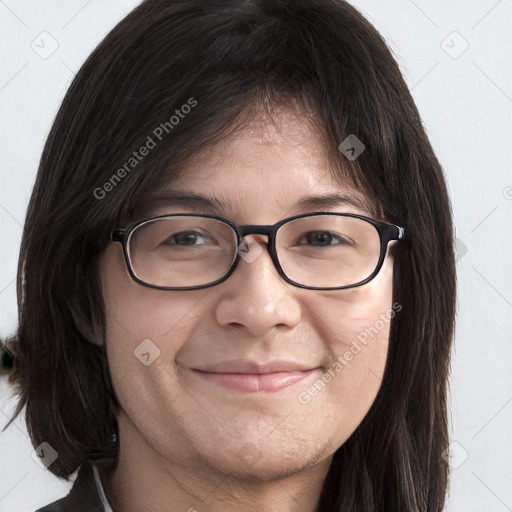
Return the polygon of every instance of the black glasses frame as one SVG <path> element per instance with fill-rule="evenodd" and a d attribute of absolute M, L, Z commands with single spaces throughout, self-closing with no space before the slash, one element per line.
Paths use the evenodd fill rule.
<path fill-rule="evenodd" d="M 375 278 L 381 269 L 387 252 L 387 248 L 390 241 L 402 239 L 405 234 L 404 228 L 370 217 L 357 214 L 330 212 L 314 212 L 294 216 L 284 219 L 273 225 L 247 225 L 239 226 L 228 219 L 214 215 L 189 213 L 182 213 L 163 215 L 139 221 L 124 229 L 115 229 L 111 231 L 109 238 L 112 242 L 120 242 L 123 247 L 124 256 L 128 271 L 133 279 L 140 284 L 152 288 L 164 290 L 176 290 L 176 291 L 207 288 L 225 281 L 234 271 L 240 259 L 239 247 L 244 237 L 254 234 L 262 234 L 268 237 L 267 249 L 278 273 L 286 282 L 301 288 L 316 290 L 336 290 L 352 288 L 365 284 Z M 237 246 L 236 257 L 227 272 L 217 280 L 203 285 L 197 285 L 186 287 L 170 287 L 157 285 L 143 281 L 134 273 L 128 251 L 128 244 L 135 229 L 154 220 L 181 216 L 209 218 L 218 220 L 228 225 L 235 231 L 237 238 Z M 380 255 L 376 268 L 370 276 L 363 280 L 353 284 L 336 287 L 314 287 L 295 282 L 286 275 L 282 268 L 278 259 L 275 240 L 278 229 L 287 223 L 299 218 L 319 215 L 332 215 L 356 218 L 363 220 L 373 225 L 379 234 L 381 245 Z"/>

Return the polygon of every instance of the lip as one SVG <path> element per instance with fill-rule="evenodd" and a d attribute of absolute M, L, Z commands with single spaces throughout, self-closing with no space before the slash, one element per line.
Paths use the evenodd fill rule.
<path fill-rule="evenodd" d="M 218 363 L 204 367 L 193 368 L 196 370 L 209 373 L 236 374 L 257 374 L 259 375 L 280 372 L 303 372 L 318 368 L 309 364 L 298 363 L 294 361 L 280 360 L 274 360 L 266 362 L 259 362 L 242 359 L 237 359 Z"/>
<path fill-rule="evenodd" d="M 276 392 L 302 380 L 315 372 L 319 368 L 291 361 L 276 360 L 263 363 L 239 359 L 210 365 L 206 368 L 197 368 L 193 370 L 208 382 L 220 385 L 226 388 L 247 392 Z"/>
<path fill-rule="evenodd" d="M 286 371 L 257 374 L 243 373 L 212 373 L 195 370 L 199 375 L 208 382 L 220 385 L 227 388 L 245 392 L 275 392 L 285 388 L 302 380 L 317 370 L 315 369 L 301 371 Z"/>

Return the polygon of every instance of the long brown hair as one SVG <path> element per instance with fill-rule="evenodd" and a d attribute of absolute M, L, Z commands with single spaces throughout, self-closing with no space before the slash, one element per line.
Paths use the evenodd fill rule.
<path fill-rule="evenodd" d="M 443 172 L 426 135 L 416 107 L 393 56 L 379 33 L 351 4 L 341 0 L 146 0 L 124 18 L 104 39 L 86 61 L 69 88 L 44 148 L 24 227 L 17 278 L 19 327 L 8 343 L 16 358 L 16 367 L 10 378 L 19 396 L 15 418 L 25 406 L 27 426 L 34 446 L 47 441 L 59 454 L 48 470 L 65 479 L 85 460 L 116 456 L 117 446 L 111 435 L 116 432 L 115 410 L 118 404 L 110 379 L 104 346 L 93 343 L 96 331 L 104 332 L 105 318 L 97 260 L 108 243 L 109 231 L 136 218 L 148 194 L 185 171 L 187 162 L 199 150 L 226 137 L 245 122 L 257 104 L 269 109 L 285 104 L 297 109 L 320 133 L 331 158 L 333 176 L 342 181 L 350 180 L 371 198 L 383 217 L 405 228 L 406 238 L 395 248 L 393 298 L 403 309 L 391 322 L 389 351 L 381 388 L 366 418 L 335 454 L 318 504 L 318 512 L 442 511 L 450 469 L 441 454 L 449 444 L 446 399 L 455 310 L 455 267 L 451 210 Z M 365 151 L 355 160 L 347 159 L 337 147 L 351 134 L 365 144 Z M 145 157 L 132 162 L 133 152 L 148 144 L 149 136 L 155 144 Z"/>

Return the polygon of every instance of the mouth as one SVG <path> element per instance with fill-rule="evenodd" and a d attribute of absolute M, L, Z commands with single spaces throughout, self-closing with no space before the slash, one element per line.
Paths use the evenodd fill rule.
<path fill-rule="evenodd" d="M 195 370 L 198 375 L 207 382 L 230 389 L 248 393 L 261 392 L 272 393 L 286 388 L 303 380 L 311 375 L 318 370 L 318 368 L 306 370 L 278 371 L 263 373 L 224 373 Z"/>

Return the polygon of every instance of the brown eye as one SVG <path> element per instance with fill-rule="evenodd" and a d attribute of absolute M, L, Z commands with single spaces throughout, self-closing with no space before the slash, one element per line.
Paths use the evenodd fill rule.
<path fill-rule="evenodd" d="M 191 231 L 186 231 L 172 235 L 162 242 L 163 246 L 172 245 L 184 246 L 205 245 L 212 238 L 202 233 Z M 196 242 L 199 240 L 198 244 Z"/>
<path fill-rule="evenodd" d="M 331 231 L 318 231 L 305 234 L 305 238 L 308 245 L 319 247 L 327 247 L 327 246 L 340 244 L 341 245 L 354 245 L 354 243 L 348 239 L 340 235 L 336 234 Z"/>

